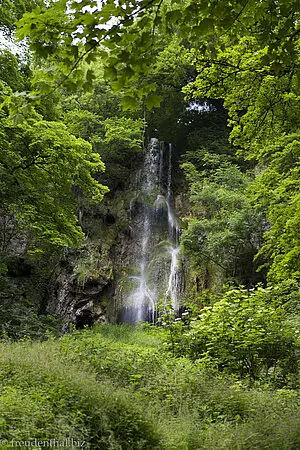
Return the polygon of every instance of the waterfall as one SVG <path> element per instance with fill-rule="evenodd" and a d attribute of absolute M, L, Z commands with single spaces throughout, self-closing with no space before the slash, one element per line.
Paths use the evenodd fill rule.
<path fill-rule="evenodd" d="M 171 264 L 168 285 L 167 290 L 165 296 L 166 301 L 169 297 L 173 307 L 176 312 L 179 308 L 178 298 L 178 294 L 180 289 L 181 281 L 180 276 L 181 274 L 179 270 L 178 254 L 180 250 L 180 247 L 170 247 L 169 249 L 171 256 Z"/>
<path fill-rule="evenodd" d="M 139 197 L 138 206 L 138 213 L 135 212 L 135 200 L 130 201 L 130 209 L 131 229 L 135 232 L 134 240 L 136 244 L 132 259 L 136 274 L 126 276 L 130 292 L 123 294 L 121 321 L 135 323 L 146 320 L 154 322 L 157 302 L 162 298 L 166 302 L 170 300 L 174 309 L 178 312 L 179 306 L 182 274 L 179 257 L 180 251 L 179 241 L 180 229 L 178 221 L 172 205 L 172 162 L 173 148 L 171 144 L 167 146 L 153 137 L 150 142 L 145 154 L 143 167 L 137 189 Z M 164 156 L 168 151 L 168 158 Z"/>
<path fill-rule="evenodd" d="M 167 199 L 166 199 L 168 215 L 168 222 L 170 241 L 173 245 L 169 249 L 171 256 L 171 261 L 168 285 L 165 296 L 165 300 L 170 298 L 172 306 L 176 311 L 179 308 L 178 297 L 181 282 L 180 277 L 178 254 L 180 250 L 179 243 L 180 232 L 180 228 L 176 217 L 173 209 L 171 205 L 172 185 L 172 159 L 173 147 L 170 143 L 168 147 L 169 151 L 168 176 L 167 183 Z"/>
<path fill-rule="evenodd" d="M 169 144 L 169 156 L 168 173 L 167 191 L 167 198 L 169 202 L 171 197 L 172 179 L 172 151 L 173 149 L 172 144 Z"/>
<path fill-rule="evenodd" d="M 162 188 L 163 172 L 164 154 L 164 142 L 161 142 L 160 145 L 160 154 L 159 171 L 159 190 L 163 189 Z"/>

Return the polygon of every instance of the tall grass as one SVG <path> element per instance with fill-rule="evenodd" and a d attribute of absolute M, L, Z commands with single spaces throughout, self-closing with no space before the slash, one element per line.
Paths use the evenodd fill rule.
<path fill-rule="evenodd" d="M 152 327 L 145 327 L 145 325 L 142 325 L 134 327 L 128 324 L 113 325 L 109 324 L 103 325 L 97 325 L 91 328 L 85 330 L 85 336 L 93 336 L 97 335 L 107 339 L 110 341 L 118 341 L 122 342 L 126 344 L 135 344 L 146 347 L 157 347 L 161 346 L 165 336 L 165 332 L 162 328 Z"/>
<path fill-rule="evenodd" d="M 0 428 L 2 439 L 22 441 L 31 439 L 46 440 L 54 437 L 58 440 L 70 438 L 87 442 L 92 449 L 158 449 L 159 438 L 154 425 L 137 403 L 132 402 L 132 397 L 121 388 L 117 389 L 110 382 L 98 383 L 92 368 L 82 362 L 78 363 L 73 363 L 61 353 L 56 341 L 42 343 L 24 343 L 1 345 L 1 355 L 0 359 L 1 371 L 0 379 L 1 387 L 0 410 L 2 419 Z"/>
<path fill-rule="evenodd" d="M 4 344 L 0 345 L 0 384 L 2 388 L 0 400 L 0 435 L 6 439 L 48 439 L 52 435 L 59 439 L 70 437 L 87 442 L 92 449 L 133 449 L 200 450 L 229 449 L 300 449 L 300 417 L 298 392 L 285 389 L 273 391 L 266 386 L 250 387 L 235 378 L 218 374 L 217 370 L 200 361 L 193 362 L 185 358 L 173 358 L 164 348 L 164 331 L 121 326 L 105 325 L 82 331 L 76 331 L 57 340 L 52 340 L 42 343 L 25 343 Z"/>

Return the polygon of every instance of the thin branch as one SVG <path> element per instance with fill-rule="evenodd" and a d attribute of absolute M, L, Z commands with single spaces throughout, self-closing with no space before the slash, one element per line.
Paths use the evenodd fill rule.
<path fill-rule="evenodd" d="M 226 268 L 215 260 L 205 253 L 201 252 L 198 252 L 212 262 L 220 267 L 227 272 L 228 269 Z"/>
<path fill-rule="evenodd" d="M 148 7 L 156 1 L 154 0 L 150 0 L 149 2 L 138 10 L 134 12 L 127 16 L 123 19 L 116 25 L 113 25 L 101 39 L 92 43 L 90 48 L 83 53 L 77 60 L 70 70 L 68 74 L 64 77 L 62 81 L 55 86 L 52 91 L 49 92 L 46 96 L 46 97 L 53 93 L 67 81 L 73 72 L 84 58 L 92 51 L 111 34 L 112 30 L 119 28 L 137 15 Z M 161 0 L 162 3 L 163 0 Z"/>
<path fill-rule="evenodd" d="M 233 72 L 231 72 L 225 76 L 213 83 L 202 88 L 205 92 L 206 93 L 213 87 L 223 83 L 223 81 L 230 77 L 231 76 L 235 75 L 241 72 L 239 71 L 241 70 L 237 70 Z"/>
<path fill-rule="evenodd" d="M 247 6 L 249 2 L 249 0 L 247 0 L 245 4 L 236 16 L 230 26 L 227 30 L 228 31 L 239 18 L 240 17 Z"/>
<path fill-rule="evenodd" d="M 196 58 L 196 63 L 205 63 L 208 65 L 205 67 L 209 67 L 212 63 L 213 64 L 225 67 L 230 67 L 236 69 L 243 70 L 247 70 L 245 69 L 240 69 L 239 65 L 235 65 L 230 63 L 227 61 L 218 60 L 210 59 Z"/>
<path fill-rule="evenodd" d="M 300 35 L 300 28 L 298 28 L 298 29 L 293 32 L 295 33 L 293 33 L 289 36 L 290 40 L 293 40 L 295 36 L 296 37 L 299 33 Z"/>
<path fill-rule="evenodd" d="M 154 19 L 153 21 L 152 36 L 154 38 L 155 29 L 155 25 L 158 15 L 159 12 L 162 4 L 164 0 L 160 0 L 159 4 L 158 5 L 156 10 Z"/>

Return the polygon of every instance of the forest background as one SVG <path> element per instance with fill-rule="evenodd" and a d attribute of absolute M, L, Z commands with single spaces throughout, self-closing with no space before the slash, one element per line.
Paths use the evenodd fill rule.
<path fill-rule="evenodd" d="M 91 448 L 168 448 L 181 449 L 220 448 L 300 448 L 299 418 L 299 311 L 300 239 L 299 162 L 300 146 L 299 123 L 299 1 L 291 1 L 164 1 L 102 2 L 59 0 L 55 2 L 5 0 L 1 4 L 1 31 L 9 45 L 0 52 L 0 174 L 1 323 L 3 346 L 1 381 L 3 385 L 0 429 L 5 439 L 47 438 L 53 433 L 61 438 L 72 435 L 87 441 Z M 125 187 L 130 174 L 141 164 L 145 142 L 153 136 L 174 144 L 178 163 L 174 188 L 186 194 L 181 245 L 200 281 L 186 301 L 184 314 L 179 321 L 171 307 L 161 311 L 161 327 L 144 326 L 142 330 L 109 325 L 67 335 L 57 340 L 50 336 L 60 328 L 56 318 L 41 313 L 41 304 L 11 280 L 17 274 L 30 275 L 32 269 L 47 284 L 54 266 L 81 247 L 92 230 L 79 219 Z M 79 282 L 89 277 L 89 264 L 77 271 Z M 63 367 L 66 360 L 71 367 L 67 377 Z M 40 401 L 47 416 L 42 416 L 37 407 Z M 91 398 L 98 399 L 91 409 Z"/>

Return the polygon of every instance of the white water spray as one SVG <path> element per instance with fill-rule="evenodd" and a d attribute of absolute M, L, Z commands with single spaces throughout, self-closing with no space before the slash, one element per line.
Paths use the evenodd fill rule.
<path fill-rule="evenodd" d="M 140 194 L 143 199 L 142 216 L 138 216 L 139 220 L 135 230 L 139 244 L 139 250 L 136 255 L 139 271 L 137 275 L 127 277 L 133 284 L 132 290 L 126 298 L 123 305 L 127 311 L 127 320 L 133 323 L 151 319 L 154 323 L 156 305 L 158 300 L 162 297 L 166 300 L 170 299 L 174 309 L 178 312 L 179 306 L 182 273 L 179 264 L 179 255 L 180 249 L 179 245 L 180 229 L 179 224 L 171 204 L 172 194 L 172 159 L 173 149 L 170 143 L 168 147 L 168 158 L 163 157 L 166 147 L 164 143 L 159 143 L 158 139 L 151 139 L 145 157 L 139 185 Z M 157 234 L 158 221 L 162 221 L 165 216 L 167 220 L 165 231 L 160 231 L 167 234 L 170 245 L 164 245 L 161 251 L 163 260 L 169 260 L 169 267 L 165 266 L 161 270 L 155 266 L 155 260 L 149 262 L 159 244 L 160 238 Z M 154 265 L 158 280 L 149 279 L 149 274 Z M 155 191 L 159 191 L 152 207 L 151 198 Z M 133 218 L 134 203 L 130 202 L 130 217 Z M 164 178 L 164 171 L 167 176 Z"/>

